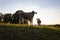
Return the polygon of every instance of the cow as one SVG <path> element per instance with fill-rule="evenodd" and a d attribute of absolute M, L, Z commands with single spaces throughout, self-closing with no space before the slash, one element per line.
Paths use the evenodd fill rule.
<path fill-rule="evenodd" d="M 31 25 L 32 23 L 32 21 L 35 13 L 36 15 L 37 13 L 33 11 L 31 12 L 27 12 L 29 13 L 25 12 L 21 11 L 23 10 L 20 10 L 16 11 L 14 15 L 16 15 L 15 19 L 16 18 L 18 14 L 19 18 L 19 23 L 24 24 L 28 24 L 28 22 L 29 20 Z"/>
<path fill-rule="evenodd" d="M 33 10 L 32 12 L 26 13 L 22 13 L 22 17 L 26 20 L 28 21 L 29 20 L 31 24 L 35 13 Z"/>

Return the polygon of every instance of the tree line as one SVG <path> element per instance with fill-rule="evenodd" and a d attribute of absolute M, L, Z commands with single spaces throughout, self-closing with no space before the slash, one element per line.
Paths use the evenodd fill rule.
<path fill-rule="evenodd" d="M 19 15 L 17 12 L 16 14 L 17 10 L 14 14 L 8 13 L 4 14 L 0 13 L 0 23 L 18 23 L 19 21 L 20 16 Z M 21 12 L 23 11 L 21 10 L 20 10 Z"/>

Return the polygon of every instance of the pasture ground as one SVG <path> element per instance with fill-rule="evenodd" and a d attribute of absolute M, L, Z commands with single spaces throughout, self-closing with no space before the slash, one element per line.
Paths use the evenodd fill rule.
<path fill-rule="evenodd" d="M 39 26 L 33 25 L 35 26 L 31 25 L 31 26 L 24 24 L 2 24 L 1 22 L 0 27 L 0 40 L 60 40 L 60 27 L 54 27 L 54 25 L 43 25 Z"/>

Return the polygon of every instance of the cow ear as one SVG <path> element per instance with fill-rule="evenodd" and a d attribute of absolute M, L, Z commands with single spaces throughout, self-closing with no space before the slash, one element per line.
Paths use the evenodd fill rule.
<path fill-rule="evenodd" d="M 37 14 L 37 12 L 33 11 L 32 12 L 32 13 Z"/>
<path fill-rule="evenodd" d="M 33 10 L 32 13 L 35 13 Z"/>

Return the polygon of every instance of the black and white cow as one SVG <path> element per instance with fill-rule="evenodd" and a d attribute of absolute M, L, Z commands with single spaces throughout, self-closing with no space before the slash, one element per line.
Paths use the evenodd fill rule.
<path fill-rule="evenodd" d="M 16 16 L 19 15 L 19 21 L 22 25 L 24 23 L 25 24 L 29 22 L 30 22 L 31 25 L 32 23 L 32 21 L 35 13 L 36 15 L 37 13 L 33 11 L 31 12 L 23 12 L 22 10 L 18 10 L 17 12 L 16 10 L 16 14 L 15 12 Z M 17 17 L 15 17 L 15 18 L 16 18 Z"/>

